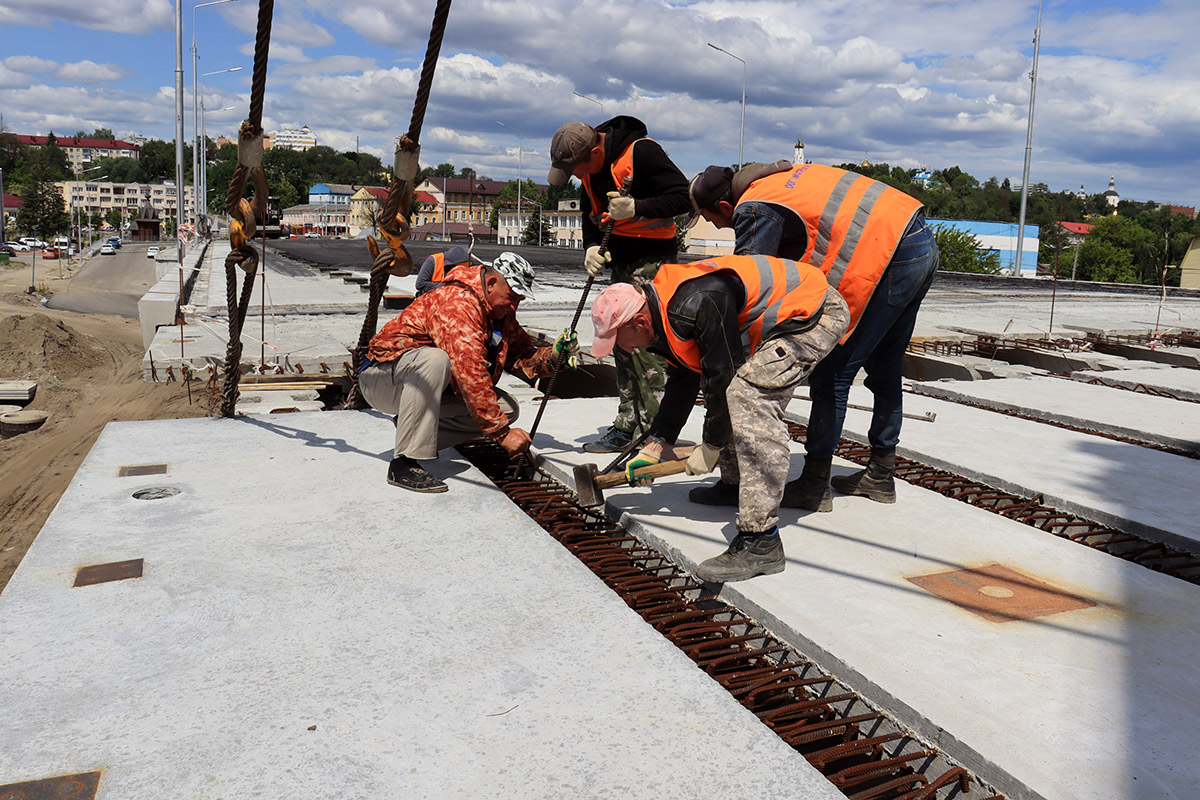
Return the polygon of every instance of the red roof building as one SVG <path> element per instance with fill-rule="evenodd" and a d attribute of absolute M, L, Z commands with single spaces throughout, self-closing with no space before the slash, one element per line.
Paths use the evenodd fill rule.
<path fill-rule="evenodd" d="M 131 157 L 136 159 L 140 157 L 140 146 L 122 140 L 56 136 L 56 143 L 64 152 L 72 169 L 78 172 L 94 160 L 105 157 Z M 15 138 L 23 144 L 36 147 L 44 147 L 49 141 L 49 136 L 25 135 L 16 134 Z"/>

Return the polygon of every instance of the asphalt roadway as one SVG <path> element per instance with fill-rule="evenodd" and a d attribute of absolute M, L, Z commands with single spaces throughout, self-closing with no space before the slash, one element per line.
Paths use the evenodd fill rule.
<path fill-rule="evenodd" d="M 91 257 L 85 266 L 64 285 L 57 287 L 47 304 L 49 308 L 79 313 L 115 315 L 134 318 L 138 317 L 138 301 L 156 281 L 154 260 L 146 257 L 146 252 L 151 243 L 139 242 L 126 242 L 113 256 L 97 255 Z M 43 261 L 39 258 L 38 271 L 46 270 L 47 275 L 57 274 L 57 261 Z"/>

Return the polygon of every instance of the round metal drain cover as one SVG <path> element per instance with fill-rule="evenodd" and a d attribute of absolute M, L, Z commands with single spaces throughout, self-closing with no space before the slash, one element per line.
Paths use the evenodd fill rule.
<path fill-rule="evenodd" d="M 143 500 L 155 500 L 173 496 L 181 493 L 180 489 L 173 487 L 155 487 L 140 490 L 133 493 L 132 498 Z"/>

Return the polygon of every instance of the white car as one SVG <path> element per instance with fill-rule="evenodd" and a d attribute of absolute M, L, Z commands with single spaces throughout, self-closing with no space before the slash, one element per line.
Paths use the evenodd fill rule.
<path fill-rule="evenodd" d="M 41 249 L 49 246 L 47 243 L 32 237 L 23 237 L 18 241 L 30 248 L 34 248 Z"/>
<path fill-rule="evenodd" d="M 28 251 L 32 248 L 22 242 L 16 241 L 5 241 L 3 245 L 17 251 Z"/>
<path fill-rule="evenodd" d="M 158 246 L 150 246 L 147 251 L 147 258 L 154 258 L 162 249 Z"/>
<path fill-rule="evenodd" d="M 304 233 L 304 238 L 321 238 L 321 234 L 317 232 L 311 231 Z"/>
<path fill-rule="evenodd" d="M 106 243 L 101 246 L 99 253 L 101 255 L 115 255 L 115 248 L 111 245 Z"/>

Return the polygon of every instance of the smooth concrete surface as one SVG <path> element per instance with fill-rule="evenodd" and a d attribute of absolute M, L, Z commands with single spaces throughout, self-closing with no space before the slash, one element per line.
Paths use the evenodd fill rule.
<path fill-rule="evenodd" d="M 1102 800 L 1191 800 L 1200 781 L 1200 698 L 1195 679 L 1196 639 L 1193 623 L 1200 611 L 1200 588 L 900 481 L 895 506 L 836 495 L 832 514 L 783 509 L 780 525 L 789 563 L 782 574 L 722 586 L 722 595 L 978 773 L 1011 798 Z M 657 480 L 652 487 L 611 489 L 605 493 L 608 513 L 687 569 L 721 552 L 734 535 L 733 509 L 694 505 L 687 500 L 687 490 L 714 479 L 681 475 Z M 1000 563 L 1063 594 L 1082 597 L 1094 606 L 1023 620 L 994 622 L 919 589 L 909 578 Z M 611 455 L 586 455 L 577 448 L 611 420 L 614 399 L 551 401 L 534 445 L 548 468 L 570 484 L 572 466 L 590 461 L 604 467 Z M 683 435 L 696 439 L 703 411 L 697 409 Z M 792 476 L 802 469 L 802 446 L 793 445 Z M 833 473 L 845 475 L 858 467 L 838 458 Z"/>
<path fill-rule="evenodd" d="M 936 422 L 905 420 L 897 453 L 1024 496 L 1043 494 L 1047 505 L 1200 554 L 1200 461 L 1190 458 L 939 399 L 905 393 L 904 411 L 920 415 L 934 411 Z M 865 444 L 872 412 L 848 409 L 842 436 Z M 856 384 L 850 392 L 850 402 L 871 408 L 873 398 L 869 390 Z M 789 406 L 788 416 L 807 424 L 810 403 L 798 399 Z"/>
<path fill-rule="evenodd" d="M 1094 385 L 1047 376 L 960 382 L 915 383 L 915 391 L 948 400 L 975 403 L 1001 411 L 1031 415 L 1038 418 L 1183 450 L 1200 457 L 1200 404 L 1135 393 L 1108 386 Z"/>
<path fill-rule="evenodd" d="M 1153 348 L 1143 345 L 1122 344 L 1110 343 L 1097 343 L 1097 349 L 1103 352 L 1133 361 L 1157 363 L 1195 368 L 1200 366 L 1200 350 L 1195 348 L 1177 347 L 1159 347 Z"/>
<path fill-rule="evenodd" d="M 1155 367 L 1138 368 L 1100 374 L 1086 371 L 1071 373 L 1071 379 L 1086 382 L 1098 380 L 1105 384 L 1135 389 L 1140 386 L 1168 392 L 1181 398 L 1200 402 L 1200 370 L 1196 370 L 1159 365 Z"/>
<path fill-rule="evenodd" d="M 36 393 L 38 385 L 36 381 L 28 380 L 5 380 L 0 382 L 0 400 L 7 401 L 15 400 L 25 402 L 32 400 Z"/>
<path fill-rule="evenodd" d="M 205 419 L 111 424 L 105 429 L 0 599 L 0 784 L 100 769 L 99 800 L 312 797 L 349 798 L 686 797 L 729 798 L 796 797 L 831 800 L 842 795 L 472 468 L 449 450 L 431 468 L 451 484 L 446 495 L 418 495 L 385 485 L 393 426 L 381 414 L 326 412 L 231 420 Z M 143 578 L 71 588 L 78 566 L 144 558 Z M 120 479 L 119 466 L 167 463 L 166 475 Z M 171 486 L 181 493 L 158 500 L 134 500 L 134 491 Z"/>
<path fill-rule="evenodd" d="M 159 274 L 157 281 L 137 302 L 138 313 L 144 348 L 149 349 L 159 327 L 176 323 L 181 293 L 186 296 L 192 291 L 198 274 L 211 259 L 213 248 L 202 244 L 186 251 L 181 272 L 177 257 L 164 267 L 162 262 L 156 262 L 156 270 Z"/>

